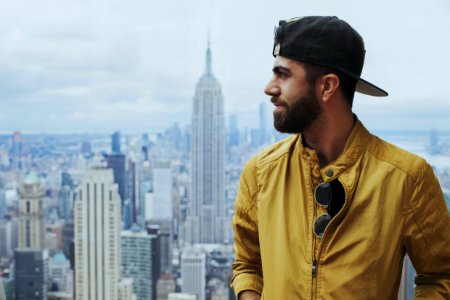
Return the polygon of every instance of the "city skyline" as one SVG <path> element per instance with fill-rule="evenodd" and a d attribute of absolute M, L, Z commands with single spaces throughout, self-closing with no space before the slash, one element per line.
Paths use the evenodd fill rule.
<path fill-rule="evenodd" d="M 201 59 L 208 25 L 217 60 L 215 69 L 222 82 L 226 115 L 237 114 L 243 126 L 254 127 L 257 123 L 259 102 L 270 102 L 262 90 L 271 75 L 273 28 L 279 20 L 299 15 L 337 15 L 354 26 L 365 38 L 367 53 L 363 76 L 387 90 L 391 95 L 385 100 L 371 100 L 359 94 L 355 98 L 355 111 L 370 130 L 450 128 L 450 105 L 444 90 L 450 75 L 443 71 L 450 66 L 450 42 L 443 37 L 450 26 L 450 4 L 443 0 L 435 0 L 427 2 L 407 1 L 364 3 L 348 0 L 332 3 L 321 0 L 312 3 L 289 1 L 277 6 L 268 1 L 242 3 L 199 0 L 182 3 L 168 1 L 156 7 L 153 3 L 138 0 L 132 3 L 98 0 L 70 1 L 45 0 L 38 3 L 19 1 L 3 3 L 0 15 L 2 20 L 0 34 L 0 100 L 4 108 L 0 114 L 0 126 L 3 132 L 111 132 L 118 129 L 128 132 L 159 131 L 176 121 L 183 127 L 189 123 L 191 92 L 202 66 L 198 63 Z"/>
<path fill-rule="evenodd" d="M 7 299 L 12 299 L 15 284 L 27 284 L 27 280 L 33 280 L 37 287 L 47 286 L 44 282 L 50 283 L 48 290 L 49 298 L 62 295 L 72 300 L 73 290 L 72 284 L 79 281 L 72 271 L 80 266 L 79 246 L 96 243 L 107 230 L 98 230 L 91 224 L 111 224 L 110 219 L 102 208 L 103 185 L 107 199 L 111 188 L 115 196 L 115 232 L 120 228 L 121 254 L 117 260 L 122 260 L 122 276 L 118 288 L 118 294 L 144 293 L 143 286 L 148 287 L 151 280 L 152 293 L 162 300 L 172 299 L 171 293 L 178 291 L 191 294 L 205 294 L 205 299 L 231 299 L 229 287 L 230 266 L 232 261 L 232 244 L 196 244 L 192 249 L 200 255 L 189 256 L 190 247 L 185 239 L 184 222 L 191 199 L 188 190 L 191 170 L 188 149 L 183 146 L 184 134 L 176 134 L 173 127 L 160 135 L 159 139 L 150 142 L 147 135 L 117 140 L 109 134 L 104 136 L 76 137 L 68 135 L 25 138 L 17 133 L 9 134 L 9 143 L 4 139 L 0 140 L 0 210 L 5 216 L 0 222 L 0 239 L 7 242 L 0 246 L 0 256 L 4 258 L 0 270 Z M 173 212 L 172 220 L 163 223 L 149 215 L 141 227 L 133 226 L 130 231 L 125 231 L 125 220 L 120 225 L 118 186 L 113 180 L 113 169 L 94 169 L 106 167 L 106 162 L 100 163 L 101 156 L 95 153 L 94 149 L 100 149 L 100 153 L 111 151 L 111 141 L 118 145 L 126 157 L 136 157 L 135 149 L 141 149 L 136 161 L 146 160 L 136 168 L 128 168 L 124 171 L 146 176 L 126 176 L 129 180 L 136 181 L 144 196 L 153 195 L 155 200 L 160 192 L 165 193 L 164 202 L 171 200 Z M 45 216 L 45 251 L 30 264 L 30 250 L 17 250 L 13 258 L 11 254 L 18 244 L 20 213 L 19 207 L 26 209 L 26 199 L 21 192 L 21 177 L 25 183 L 40 182 L 43 189 L 38 195 L 43 195 Z M 402 144 L 412 152 L 426 151 L 430 158 L 438 158 L 430 161 L 441 184 L 449 207 L 450 167 L 448 157 L 450 149 L 450 135 L 441 135 L 437 132 L 429 132 L 428 135 L 406 135 L 394 136 L 394 144 Z M 228 213 L 233 203 L 243 162 L 263 147 L 261 138 L 264 127 L 254 131 L 245 139 L 238 139 L 236 144 L 231 142 L 234 138 L 228 137 L 227 160 L 225 167 L 225 194 Z M 406 281 L 402 281 L 401 290 L 405 300 L 410 298 L 413 281 L 411 264 L 407 264 L 405 275 Z M 88 253 L 82 262 L 91 261 L 91 265 L 98 265 L 98 259 Z M 165 217 L 167 205 L 158 207 L 158 216 Z M 9 270 L 13 265 L 11 259 L 17 260 L 15 278 Z M 75 195 L 75 225 L 72 219 L 71 206 Z M 267 138 L 272 141 L 280 137 L 272 130 Z M 92 238 L 83 238 L 80 245 L 79 231 Z M 112 251 L 117 248 L 117 242 L 112 242 L 108 248 Z M 161 163 L 161 152 L 170 162 Z M 99 246 L 96 251 L 98 255 L 107 249 Z M 94 278 L 89 267 L 89 272 L 83 279 Z M 30 269 L 43 270 L 43 273 L 30 273 Z M 80 228 L 81 223 L 91 223 L 89 227 Z M 89 201 L 89 209 L 79 209 Z M 100 277 L 101 267 L 94 272 Z M 105 175 L 91 173 L 105 171 Z M 236 134 L 242 137 L 243 131 Z M 32 299 L 26 295 L 24 299 Z M 124 204 L 122 211 L 126 211 Z"/>

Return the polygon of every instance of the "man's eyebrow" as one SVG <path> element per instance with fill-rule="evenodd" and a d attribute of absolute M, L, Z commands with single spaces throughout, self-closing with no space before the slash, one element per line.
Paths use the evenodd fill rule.
<path fill-rule="evenodd" d="M 281 66 L 277 65 L 279 66 L 274 66 L 272 70 L 273 72 L 273 73 L 277 74 L 282 73 L 289 74 L 287 75 L 291 74 L 291 73 L 290 69 L 289 69 L 285 67 Z"/>

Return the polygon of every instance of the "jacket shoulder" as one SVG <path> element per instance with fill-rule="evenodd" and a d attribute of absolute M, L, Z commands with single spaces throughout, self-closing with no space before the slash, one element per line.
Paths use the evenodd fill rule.
<path fill-rule="evenodd" d="M 374 156 L 378 159 L 386 162 L 391 164 L 396 168 L 404 172 L 410 176 L 415 177 L 421 170 L 424 166 L 429 164 L 423 158 L 417 155 L 407 151 L 380 138 L 376 136 L 372 136 L 372 139 L 368 146 L 368 152 Z"/>
<path fill-rule="evenodd" d="M 291 135 L 281 140 L 274 144 L 273 144 L 257 153 L 255 157 L 257 166 L 262 166 L 273 161 L 274 161 L 287 154 L 290 153 L 297 143 L 299 139 L 299 135 L 298 134 L 294 135 Z"/>
<path fill-rule="evenodd" d="M 260 174 L 261 170 L 271 162 L 275 161 L 287 154 L 290 153 L 295 146 L 299 138 L 299 135 L 291 135 L 268 147 L 262 150 L 249 159 L 244 166 L 241 176 L 241 180 L 242 184 L 246 186 L 252 195 L 256 194 L 259 188 L 258 185 L 258 174 Z"/>

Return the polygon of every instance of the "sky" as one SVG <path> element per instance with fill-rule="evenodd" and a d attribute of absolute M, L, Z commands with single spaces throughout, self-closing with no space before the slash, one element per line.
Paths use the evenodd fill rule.
<path fill-rule="evenodd" d="M 227 1 L 205 0 L 68 0 L 12 1 L 0 0 L 0 132 L 18 131 L 33 133 L 109 132 L 117 130 L 127 133 L 155 132 L 163 130 L 177 121 L 182 127 L 190 123 L 192 104 L 195 86 L 205 67 L 205 53 L 209 28 L 213 60 L 213 71 L 222 86 L 226 114 L 237 114 L 239 126 L 253 128 L 258 127 L 258 105 L 264 101 L 270 111 L 269 98 L 262 92 L 271 75 L 273 38 L 274 28 L 280 19 L 310 15 L 334 15 L 349 22 L 364 38 L 367 52 L 362 77 L 389 92 L 389 98 L 377 98 L 356 94 L 354 111 L 370 130 L 450 130 L 450 0 L 388 0 L 368 1 L 294 0 L 278 1 L 256 0 Z"/>

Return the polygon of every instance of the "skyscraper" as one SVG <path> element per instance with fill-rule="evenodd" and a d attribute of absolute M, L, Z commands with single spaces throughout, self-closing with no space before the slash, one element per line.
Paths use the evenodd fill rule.
<path fill-rule="evenodd" d="M 61 186 L 67 186 L 71 188 L 71 189 L 74 188 L 74 181 L 71 174 L 67 172 L 62 172 L 61 177 Z"/>
<path fill-rule="evenodd" d="M 11 219 L 12 218 L 9 217 L 5 218 L 0 218 L 0 259 L 3 258 L 8 258 L 6 259 L 12 258 L 13 253 L 12 240 L 12 224 Z"/>
<path fill-rule="evenodd" d="M 19 248 L 28 248 L 36 250 L 43 250 L 45 243 L 44 202 L 44 191 L 41 186 L 40 180 L 35 173 L 29 173 L 22 182 L 20 190 L 19 211 Z"/>
<path fill-rule="evenodd" d="M 58 201 L 58 213 L 60 218 L 65 219 L 72 219 L 73 203 L 74 193 L 70 186 L 66 185 L 62 185 L 60 191 L 59 190 Z"/>
<path fill-rule="evenodd" d="M 142 134 L 141 145 L 141 161 L 148 161 L 149 157 L 149 152 L 151 143 L 149 139 L 149 137 L 147 133 L 143 133 L 145 134 Z"/>
<path fill-rule="evenodd" d="M 47 299 L 48 271 L 48 252 L 45 248 L 45 231 L 44 208 L 44 192 L 39 179 L 35 173 L 29 173 L 24 179 L 21 184 L 19 192 L 20 196 L 19 205 L 19 224 L 18 237 L 19 235 L 18 247 L 15 251 L 14 255 L 15 261 L 15 287 L 16 299 L 21 300 L 42 300 Z"/>
<path fill-rule="evenodd" d="M 28 248 L 16 249 L 14 258 L 15 264 L 15 291 L 17 300 L 46 300 L 48 291 L 47 285 L 48 285 L 48 250 L 37 250 Z"/>
<path fill-rule="evenodd" d="M 182 253 L 181 260 L 181 269 L 182 287 L 181 291 L 184 293 L 195 295 L 197 296 L 197 300 L 205 300 L 206 278 L 206 255 L 201 250 L 188 248 Z"/>
<path fill-rule="evenodd" d="M 110 154 L 105 156 L 106 161 L 109 169 L 110 167 L 113 171 L 113 177 L 114 181 L 118 186 L 118 191 L 120 198 L 122 206 L 126 198 L 126 177 L 125 154 Z"/>
<path fill-rule="evenodd" d="M 154 167 L 153 185 L 154 215 L 150 218 L 158 220 L 172 220 L 173 216 L 173 199 L 172 188 L 173 182 L 170 165 L 170 161 L 156 161 Z"/>
<path fill-rule="evenodd" d="M 128 161 L 127 180 L 127 185 L 126 189 L 128 194 L 128 197 L 126 197 L 130 200 L 131 206 L 131 214 L 132 224 L 137 222 L 136 212 L 137 204 L 137 166 L 136 168 L 137 163 L 133 159 L 129 159 Z M 129 229 L 131 227 L 129 227 L 125 229 Z"/>
<path fill-rule="evenodd" d="M 132 227 L 130 230 L 121 232 L 122 262 L 123 275 L 133 279 L 133 286 L 138 300 L 155 299 L 154 291 L 156 290 L 155 285 L 159 276 L 159 270 L 158 266 L 159 262 L 155 261 L 159 252 L 158 236 L 156 235 L 149 234 L 145 231 L 141 231 L 138 227 Z M 157 278 L 153 278 L 155 274 L 158 274 Z"/>
<path fill-rule="evenodd" d="M 120 200 L 117 186 L 114 182 L 112 170 L 98 166 L 85 172 L 80 185 L 75 203 L 74 217 L 75 251 L 75 281 L 76 299 L 101 299 L 118 300 L 118 285 L 121 276 L 120 269 L 121 265 L 120 248 Z"/>
<path fill-rule="evenodd" d="M 151 228 L 157 228 L 156 232 L 157 232 L 159 238 L 160 250 L 160 254 L 158 258 L 160 262 L 160 270 L 163 272 L 172 272 L 172 263 L 173 241 L 173 220 L 163 220 L 149 220 L 148 226 L 149 232 L 153 232 Z"/>
<path fill-rule="evenodd" d="M 4 190 L 0 187 L 0 219 L 2 219 L 5 215 L 7 212 L 7 207 L 5 194 Z"/>
<path fill-rule="evenodd" d="M 120 131 L 115 131 L 111 136 L 111 149 L 113 154 L 120 154 L 121 152 L 121 135 Z"/>
<path fill-rule="evenodd" d="M 0 221 L 0 256 L 4 256 L 6 253 L 6 257 L 10 258 L 14 256 L 14 249 L 18 248 L 19 242 L 18 244 L 19 238 L 19 222 L 16 217 L 12 217 L 8 215 Z"/>
<path fill-rule="evenodd" d="M 92 156 L 92 147 L 90 142 L 88 141 L 83 141 L 81 147 L 81 154 L 86 158 L 88 158 Z"/>
<path fill-rule="evenodd" d="M 138 215 L 137 219 L 138 223 L 141 227 L 145 227 L 146 217 L 146 201 L 145 201 L 147 194 L 151 194 L 153 189 L 152 184 L 152 174 L 150 165 L 150 161 L 145 160 L 142 163 L 139 174 L 139 196 Z"/>
<path fill-rule="evenodd" d="M 12 139 L 12 146 L 11 150 L 12 162 L 12 169 L 15 170 L 20 170 L 22 167 L 21 159 L 22 153 L 22 137 L 21 132 L 17 131 L 16 130 L 13 134 Z"/>
<path fill-rule="evenodd" d="M 187 242 L 192 243 L 221 243 L 224 239 L 225 210 L 224 205 L 224 154 L 225 148 L 224 139 L 224 105 L 220 84 L 212 73 L 212 60 L 209 42 L 206 53 L 206 67 L 203 75 L 198 81 L 193 102 L 192 131 L 191 145 L 192 179 L 190 210 L 187 217 Z"/>
<path fill-rule="evenodd" d="M 122 228 L 126 230 L 131 228 L 133 224 L 133 206 L 130 200 L 131 199 L 126 199 L 123 204 L 122 207 Z"/>
<path fill-rule="evenodd" d="M 63 229 L 62 236 L 63 250 L 64 254 L 69 260 L 71 264 L 71 268 L 74 268 L 74 226 L 73 219 L 70 219 L 65 222 Z"/>

